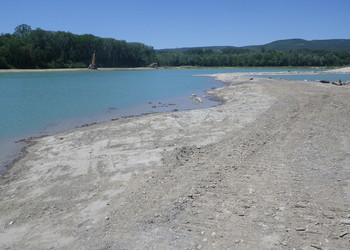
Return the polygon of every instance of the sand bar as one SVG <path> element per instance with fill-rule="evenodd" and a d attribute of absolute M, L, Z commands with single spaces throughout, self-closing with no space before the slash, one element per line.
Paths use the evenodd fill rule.
<path fill-rule="evenodd" d="M 207 109 L 148 115 L 89 126 L 33 140 L 33 145 L 27 148 L 27 154 L 15 164 L 1 181 L 0 200 L 0 249 L 103 249 L 107 248 L 116 249 L 272 249 L 311 248 L 346 249 L 349 243 L 348 224 L 350 213 L 350 138 L 349 101 L 350 87 L 310 82 L 306 83 L 273 79 L 252 78 L 238 74 L 216 74 L 215 78 L 226 82 L 227 86 L 209 92 L 225 101 L 223 105 Z"/>

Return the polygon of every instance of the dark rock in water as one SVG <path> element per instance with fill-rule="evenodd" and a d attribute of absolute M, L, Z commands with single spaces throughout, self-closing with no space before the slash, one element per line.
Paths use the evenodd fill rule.
<path fill-rule="evenodd" d="M 325 80 L 321 80 L 318 82 L 325 83 L 330 83 L 330 81 Z"/>
<path fill-rule="evenodd" d="M 157 106 L 152 106 L 152 108 L 157 108 Z"/>
<path fill-rule="evenodd" d="M 28 140 L 26 139 L 22 139 L 15 141 L 15 143 L 26 142 Z"/>
<path fill-rule="evenodd" d="M 81 128 L 88 127 L 89 126 L 99 124 L 96 122 L 92 122 L 94 123 L 84 124 L 79 127 Z"/>

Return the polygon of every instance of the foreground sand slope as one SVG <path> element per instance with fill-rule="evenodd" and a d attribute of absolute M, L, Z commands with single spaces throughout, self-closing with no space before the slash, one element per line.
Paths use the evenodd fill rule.
<path fill-rule="evenodd" d="M 250 78 L 235 75 L 226 74 L 215 76 L 226 81 L 231 86 L 211 91 L 224 100 L 225 104 L 211 109 L 150 115 L 111 122 L 78 129 L 35 140 L 35 144 L 28 148 L 28 154 L 14 165 L 7 176 L 1 180 L 0 223 L 0 248 L 37 249 L 140 249 L 144 248 L 169 249 L 226 249 L 282 249 L 301 248 L 348 249 L 350 237 L 350 118 L 349 87 L 279 80 Z"/>

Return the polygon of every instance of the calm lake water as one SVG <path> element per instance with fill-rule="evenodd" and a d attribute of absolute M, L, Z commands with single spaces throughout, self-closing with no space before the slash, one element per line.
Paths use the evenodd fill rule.
<path fill-rule="evenodd" d="M 200 96 L 206 95 L 204 90 L 223 85 L 209 77 L 199 77 L 193 75 L 235 72 L 284 71 L 279 69 L 179 69 L 175 70 L 118 71 L 97 71 L 63 72 L 10 73 L 0 73 L 0 167 L 9 163 L 23 145 L 15 142 L 24 138 L 49 134 L 69 129 L 89 123 L 106 121 L 116 118 L 153 112 L 159 112 L 210 107 L 219 104 L 209 98 L 203 99 L 203 104 L 196 104 L 194 100 L 188 98 L 194 93 Z"/>

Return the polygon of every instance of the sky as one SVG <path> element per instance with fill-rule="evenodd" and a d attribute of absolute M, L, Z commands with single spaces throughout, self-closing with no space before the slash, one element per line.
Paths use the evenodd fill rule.
<path fill-rule="evenodd" d="M 350 39 L 350 20 L 349 16 L 350 6 L 350 0 L 206 0 L 66 0 L 0 0 L 1 13 L 0 18 L 0 33 L 13 33 L 16 26 L 23 24 L 28 24 L 34 29 L 39 28 L 52 31 L 65 31 L 77 34 L 91 34 L 106 38 L 113 38 L 130 42 L 140 42 L 158 49 L 188 47 L 213 46 L 237 46 L 260 45 L 279 40 L 295 38 L 300 38 L 308 40 L 333 39 Z"/>

